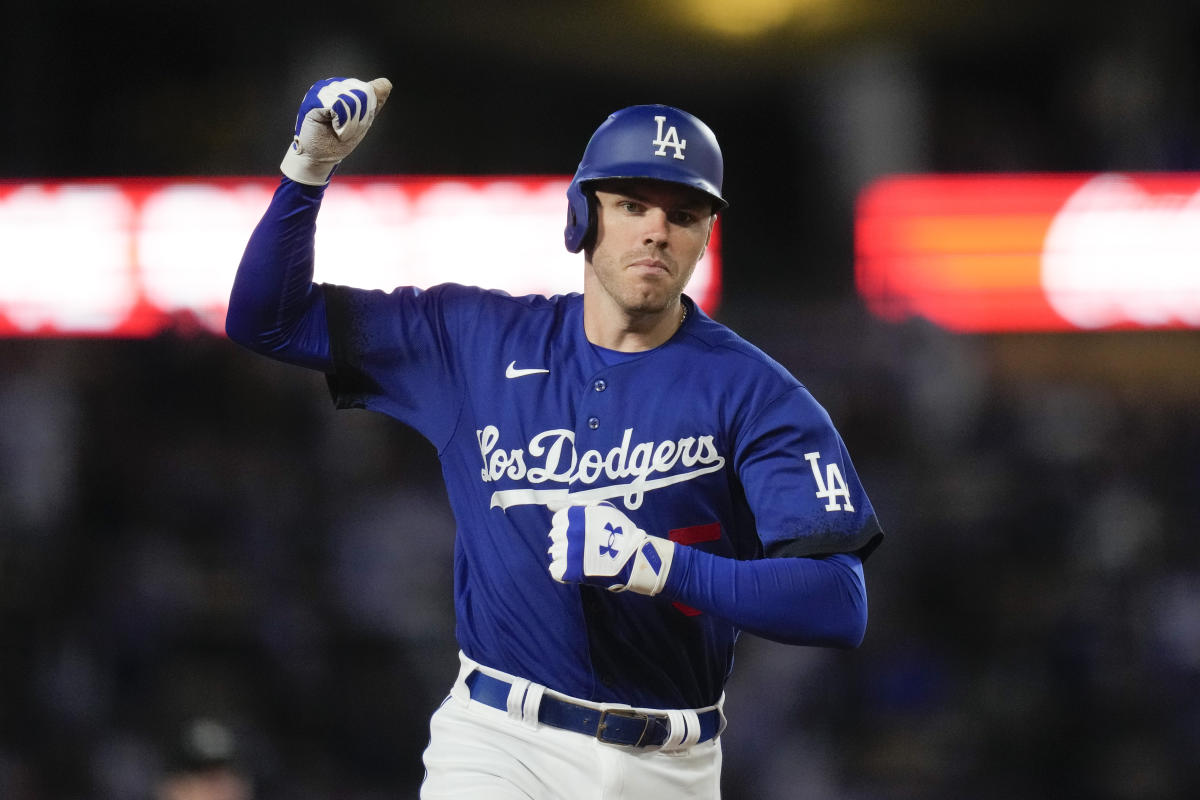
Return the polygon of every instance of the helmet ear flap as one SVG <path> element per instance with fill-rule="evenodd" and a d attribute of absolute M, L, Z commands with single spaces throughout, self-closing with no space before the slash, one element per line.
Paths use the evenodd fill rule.
<path fill-rule="evenodd" d="M 591 247 L 595 237 L 595 193 L 574 181 L 567 190 L 568 200 L 567 223 L 565 230 L 565 242 L 567 250 L 574 254 Z"/>
<path fill-rule="evenodd" d="M 584 234 L 580 247 L 580 251 L 590 251 L 593 247 L 597 238 L 598 216 L 598 200 L 595 191 L 584 187 L 583 191 L 587 205 L 588 212 Z"/>

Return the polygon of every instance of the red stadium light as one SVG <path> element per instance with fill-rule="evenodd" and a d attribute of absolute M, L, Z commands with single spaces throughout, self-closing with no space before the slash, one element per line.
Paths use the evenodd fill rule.
<path fill-rule="evenodd" d="M 856 277 L 858 290 L 872 312 L 892 322 L 918 315 L 950 330 L 965 332 L 1200 328 L 1200 174 L 916 176 L 887 178 L 868 187 L 859 198 L 856 222 Z"/>
<path fill-rule="evenodd" d="M 0 271 L 0 336 L 148 336 L 179 324 L 212 332 L 223 332 L 226 301 L 243 248 L 278 182 L 275 178 L 71 180 L 67 182 L 0 183 L 0 239 L 5 245 L 5 268 Z M 563 245 L 568 177 L 397 177 L 342 177 L 330 185 L 318 224 L 315 280 L 371 288 L 456 282 L 506 290 L 513 294 L 555 294 L 582 290 L 581 256 L 569 254 Z M 715 311 L 720 295 L 719 230 L 714 237 L 687 290 L 707 312 Z"/>

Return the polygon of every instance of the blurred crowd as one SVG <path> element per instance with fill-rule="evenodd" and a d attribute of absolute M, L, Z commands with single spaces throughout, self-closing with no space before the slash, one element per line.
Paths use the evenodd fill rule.
<path fill-rule="evenodd" d="M 433 449 L 414 433 L 380 415 L 333 411 L 321 375 L 265 361 L 218 337 L 168 334 L 147 341 L 11 340 L 0 343 L 0 666 L 0 796 L 9 800 L 162 798 L 179 762 L 181 732 L 203 720 L 220 727 L 237 753 L 225 763 L 257 798 L 415 798 L 428 719 L 455 675 L 450 566 L 453 529 Z M 801 377 L 836 420 L 889 536 L 867 565 L 872 615 L 866 643 L 854 652 L 793 648 L 743 636 L 728 699 L 725 781 L 727 800 L 802 798 L 1180 798 L 1200 794 L 1200 545 L 1200 423 L 1193 393 L 1056 374 L 1015 372 L 997 355 L 998 337 L 955 337 L 916 322 L 893 326 L 864 319 L 855 305 L 809 310 L 793 305 L 730 320 Z M 787 327 L 755 321 L 790 313 Z M 1062 347 L 1063 335 L 1030 340 Z"/>

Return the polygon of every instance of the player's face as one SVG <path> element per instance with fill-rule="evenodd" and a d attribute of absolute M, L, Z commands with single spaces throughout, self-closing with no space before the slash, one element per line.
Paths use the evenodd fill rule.
<path fill-rule="evenodd" d="M 714 219 L 711 202 L 705 195 L 686 187 L 646 180 L 621 180 L 596 187 L 597 221 L 595 244 L 588 254 L 590 292 L 599 290 L 616 309 L 629 316 L 651 316 L 675 309 L 679 298 L 708 242 Z"/>

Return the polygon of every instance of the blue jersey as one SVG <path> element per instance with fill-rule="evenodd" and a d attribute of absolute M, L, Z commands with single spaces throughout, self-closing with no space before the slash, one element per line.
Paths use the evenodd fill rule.
<path fill-rule="evenodd" d="M 733 624 L 666 599 L 557 583 L 548 575 L 547 536 L 555 508 L 605 498 L 618 506 L 644 531 L 734 559 L 866 552 L 881 536 L 875 514 L 830 417 L 797 380 L 765 354 L 707 316 L 687 297 L 688 319 L 668 342 L 645 353 L 617 354 L 594 347 L 584 335 L 582 296 L 524 297 L 449 284 L 425 290 L 404 287 L 390 292 L 323 286 L 335 370 L 328 379 L 338 406 L 377 410 L 415 428 L 436 446 L 456 524 L 454 585 L 458 643 L 471 659 L 579 698 L 657 708 L 702 707 L 718 701 L 731 668 L 738 630 Z"/>

